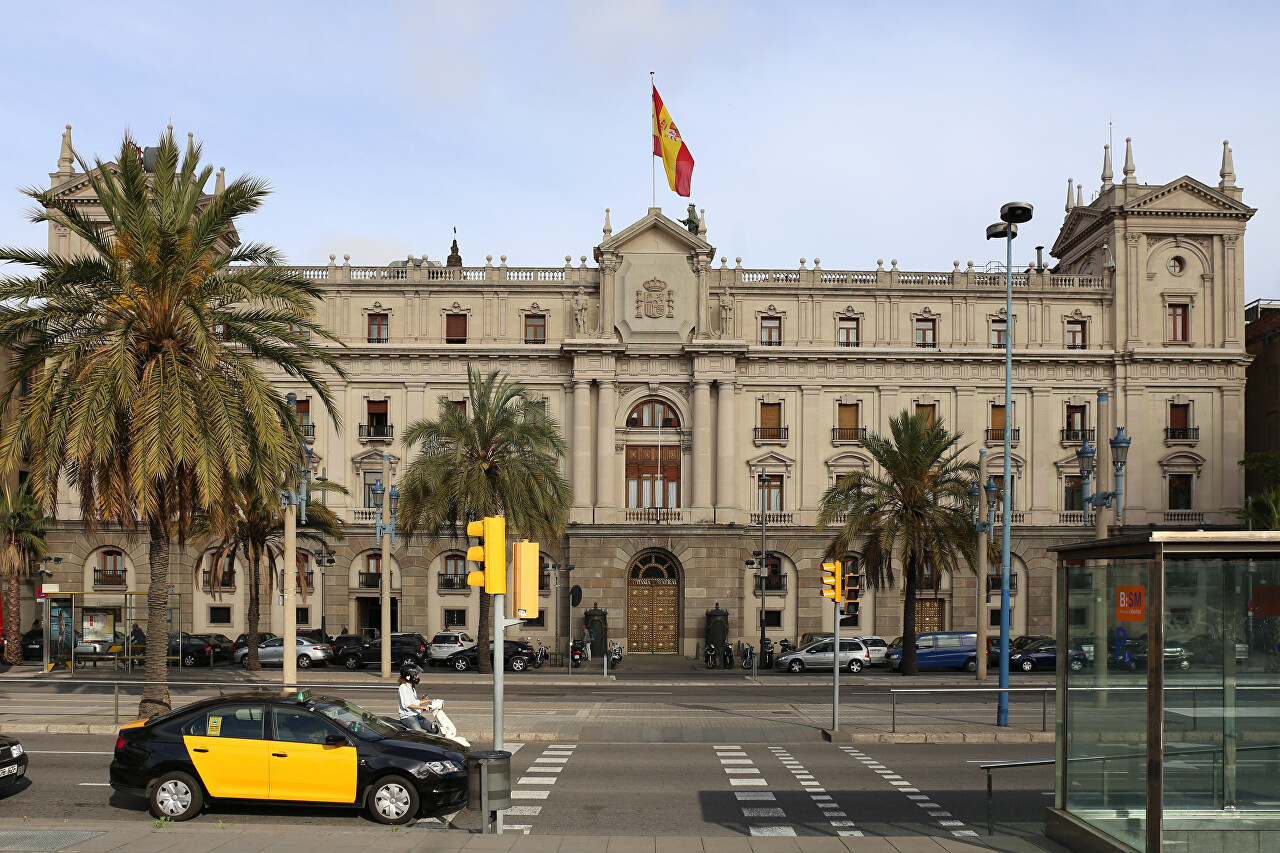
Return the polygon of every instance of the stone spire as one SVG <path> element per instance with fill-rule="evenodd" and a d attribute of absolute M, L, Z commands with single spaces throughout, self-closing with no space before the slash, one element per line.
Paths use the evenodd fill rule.
<path fill-rule="evenodd" d="M 604 238 L 609 238 L 612 234 L 612 230 L 610 218 L 610 209 L 606 207 L 603 231 Z"/>
<path fill-rule="evenodd" d="M 72 146 L 71 125 L 67 124 L 61 138 L 61 144 L 60 153 L 58 161 L 58 174 L 68 175 L 74 173 L 74 159 Z"/>
<path fill-rule="evenodd" d="M 221 195 L 225 190 L 225 167 L 220 167 L 217 173 L 215 184 L 214 195 Z"/>
<path fill-rule="evenodd" d="M 1236 176 L 1234 170 L 1232 152 L 1228 140 L 1224 140 L 1222 162 L 1220 173 L 1221 180 L 1219 186 L 1220 189 L 1234 188 Z"/>
<path fill-rule="evenodd" d="M 1076 184 L 1076 206 L 1084 206 L 1082 192 L 1083 187 L 1081 183 Z"/>
<path fill-rule="evenodd" d="M 1074 206 L 1074 195 L 1073 191 L 1074 181 L 1072 178 L 1068 178 L 1068 184 L 1066 198 L 1066 202 L 1064 208 L 1065 212 L 1070 213 Z"/>
<path fill-rule="evenodd" d="M 704 240 L 706 239 L 707 233 L 707 228 L 705 216 L 705 208 L 699 209 L 700 221 L 700 227 L 698 236 Z"/>
<path fill-rule="evenodd" d="M 451 247 L 451 251 L 446 260 L 446 267 L 456 267 L 461 268 L 463 265 L 459 250 L 458 243 L 456 237 L 456 227 L 454 227 L 454 238 Z"/>
<path fill-rule="evenodd" d="M 1131 137 L 1126 137 L 1126 150 L 1124 168 L 1123 166 L 1124 182 L 1124 186 L 1137 186 L 1137 181 L 1135 175 L 1135 170 L 1131 140 Z"/>
<path fill-rule="evenodd" d="M 1104 192 L 1113 186 L 1113 171 L 1110 144 L 1104 145 L 1104 156 L 1101 176 L 1102 188 Z"/>

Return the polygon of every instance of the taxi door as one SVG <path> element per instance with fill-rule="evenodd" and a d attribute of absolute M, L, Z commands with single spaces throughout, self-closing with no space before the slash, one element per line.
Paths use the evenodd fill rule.
<path fill-rule="evenodd" d="M 209 794 L 215 797 L 265 799 L 269 796 L 269 768 L 268 761 L 269 743 L 264 736 L 264 705 L 237 704 L 214 707 L 187 724 L 183 731 L 183 741 L 194 766 Z"/>
<path fill-rule="evenodd" d="M 326 738 L 331 735 L 345 737 L 345 733 L 313 712 L 298 706 L 274 706 L 272 710 L 273 729 L 269 752 L 270 772 L 270 799 L 279 800 L 336 803 L 355 803 L 357 787 L 357 748 L 345 742 L 338 744 L 325 744 Z"/>

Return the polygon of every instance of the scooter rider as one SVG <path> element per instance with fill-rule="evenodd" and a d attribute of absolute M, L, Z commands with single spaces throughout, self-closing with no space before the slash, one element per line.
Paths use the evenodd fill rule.
<path fill-rule="evenodd" d="M 416 690 L 423 670 L 414 663 L 406 662 L 401 666 L 398 690 L 398 712 L 401 725 L 410 730 L 430 732 L 427 722 L 418 714 L 429 710 L 429 700 L 425 698 L 420 701 Z"/>

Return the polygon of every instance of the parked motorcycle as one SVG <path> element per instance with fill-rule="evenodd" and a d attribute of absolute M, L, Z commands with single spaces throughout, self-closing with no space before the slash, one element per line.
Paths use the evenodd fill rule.
<path fill-rule="evenodd" d="M 573 668 L 581 667 L 585 659 L 584 644 L 582 641 L 573 641 L 571 645 L 571 660 Z"/>
<path fill-rule="evenodd" d="M 731 670 L 734 663 L 734 657 L 731 643 L 726 642 L 721 648 L 723 665 L 724 669 Z"/>
<path fill-rule="evenodd" d="M 766 637 L 763 644 L 761 655 L 762 663 L 762 668 L 767 669 L 772 669 L 774 662 L 774 649 L 772 640 Z"/>
<path fill-rule="evenodd" d="M 795 647 L 788 638 L 783 638 L 779 644 L 779 652 L 782 656 L 795 650 Z"/>
<path fill-rule="evenodd" d="M 539 638 L 538 643 L 538 647 L 535 653 L 532 664 L 534 668 L 540 668 L 548 661 L 548 651 Z"/>
<path fill-rule="evenodd" d="M 755 664 L 755 651 L 754 646 L 748 644 L 742 659 L 741 666 L 744 670 L 752 670 Z"/>
<path fill-rule="evenodd" d="M 715 669 L 717 665 L 717 655 L 715 645 L 709 643 L 706 647 L 704 655 L 705 661 L 705 665 L 708 670 Z"/>
<path fill-rule="evenodd" d="M 623 655 L 621 647 L 616 640 L 610 640 L 609 663 L 610 667 L 615 668 L 619 667 L 622 661 Z"/>

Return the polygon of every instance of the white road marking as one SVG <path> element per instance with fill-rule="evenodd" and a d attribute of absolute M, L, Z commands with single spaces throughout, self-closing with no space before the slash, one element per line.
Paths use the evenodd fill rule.
<path fill-rule="evenodd" d="M 729 780 L 731 786 L 764 786 L 768 783 L 764 779 L 748 778 L 734 778 Z"/>
<path fill-rule="evenodd" d="M 735 792 L 736 798 L 740 801 L 775 801 L 777 797 L 771 792 Z"/>
<path fill-rule="evenodd" d="M 557 777 L 540 777 L 527 776 L 519 778 L 517 785 L 548 785 L 553 784 L 557 781 Z"/>
<path fill-rule="evenodd" d="M 505 810 L 506 815 L 537 816 L 542 809 L 542 806 L 512 806 Z M 511 828 L 508 824 L 506 828 Z"/>
<path fill-rule="evenodd" d="M 547 749 L 541 755 L 548 757 L 570 757 L 574 754 L 570 751 L 555 751 Z"/>
<path fill-rule="evenodd" d="M 86 786 L 101 787 L 110 786 L 109 782 L 82 782 L 77 784 L 80 786 Z"/>
<path fill-rule="evenodd" d="M 712 749 L 719 750 L 737 750 L 741 749 L 741 745 L 715 745 Z"/>
<path fill-rule="evenodd" d="M 874 772 L 898 791 L 902 792 L 919 807 L 927 810 L 930 817 L 936 819 L 939 827 L 946 829 L 954 836 L 963 837 L 977 837 L 977 832 L 966 829 L 963 821 L 954 818 L 950 812 L 945 810 L 928 795 L 921 794 L 918 789 L 878 762 L 866 759 L 861 752 L 842 746 L 841 750 Z M 832 821 L 832 825 L 840 825 L 839 821 Z"/>
<path fill-rule="evenodd" d="M 753 826 L 749 828 L 749 834 L 754 837 L 761 837 L 782 836 L 795 837 L 797 834 L 794 828 L 789 826 L 769 826 L 759 827 Z"/>
<path fill-rule="evenodd" d="M 717 753 L 717 755 L 722 758 L 735 757 L 745 757 L 748 755 L 743 751 L 722 751 Z"/>
<path fill-rule="evenodd" d="M 553 757 L 549 758 L 545 757 L 540 757 L 535 759 L 535 763 L 559 764 L 563 764 L 567 762 L 568 758 Z"/>
<path fill-rule="evenodd" d="M 518 790 L 513 790 L 510 795 L 512 799 L 526 799 L 545 800 L 549 795 L 550 791 L 544 790 L 532 790 L 528 791 Z"/>
<path fill-rule="evenodd" d="M 721 758 L 719 762 L 723 765 L 736 765 L 753 764 L 752 760 L 748 758 Z"/>
<path fill-rule="evenodd" d="M 572 750 L 576 748 L 576 744 L 552 744 L 547 747 L 548 749 L 565 750 Z"/>
<path fill-rule="evenodd" d="M 776 817 L 781 818 L 786 816 L 782 808 L 774 807 L 765 807 L 763 808 L 743 808 L 744 817 Z"/>
<path fill-rule="evenodd" d="M 727 774 L 740 774 L 749 775 L 758 774 L 761 772 L 757 768 L 751 767 L 746 767 L 742 768 L 736 767 L 731 768 L 723 768 Z"/>

